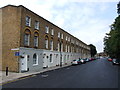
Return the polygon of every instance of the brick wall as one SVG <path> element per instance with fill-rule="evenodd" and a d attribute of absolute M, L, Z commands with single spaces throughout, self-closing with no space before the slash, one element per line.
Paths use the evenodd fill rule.
<path fill-rule="evenodd" d="M 33 44 L 34 45 L 33 39 L 34 41 L 34 32 L 38 32 L 39 36 L 39 44 L 38 49 L 45 49 L 45 36 L 48 36 L 49 40 L 49 46 L 48 50 L 50 50 L 50 41 L 53 37 L 54 47 L 55 52 L 56 50 L 57 45 L 60 40 L 60 39 L 58 37 L 58 32 L 62 33 L 63 35 L 63 39 L 61 39 L 61 40 L 63 43 L 63 51 L 65 52 L 66 45 L 69 45 L 70 47 L 71 48 L 71 46 L 74 47 L 74 52 L 76 52 L 76 47 L 80 48 L 80 46 L 74 45 L 71 44 L 71 41 L 66 41 L 66 36 L 69 37 L 71 37 L 69 38 L 74 40 L 72 41 L 77 41 L 82 44 L 85 45 L 85 44 L 70 34 L 57 26 L 45 19 L 36 14 L 28 9 L 22 6 L 19 7 L 22 9 L 22 19 L 21 17 L 22 23 L 21 22 L 22 26 L 21 24 L 22 27 L 20 37 L 21 38 L 20 45 L 22 47 L 24 47 L 24 33 L 26 29 L 29 29 L 31 33 L 30 44 L 29 48 L 34 48 Z M 26 16 L 29 16 L 31 19 L 31 26 L 29 27 L 25 25 L 25 20 Z M 34 26 L 35 24 L 35 20 L 39 21 L 40 23 L 39 27 L 41 28 L 39 30 L 35 30 Z M 49 32 L 47 35 L 45 32 L 45 26 L 49 26 Z M 51 33 L 51 29 L 54 29 L 54 34 L 52 37 Z M 71 53 L 71 49 L 69 50 Z"/>
<path fill-rule="evenodd" d="M 3 16 L 1 22 L 2 20 L 2 36 L 3 34 L 1 41 L 2 39 L 2 65 L 3 63 L 2 67 L 4 71 L 6 67 L 9 67 L 9 70 L 12 71 L 19 71 L 19 65 L 18 61 L 19 57 L 14 55 L 16 51 L 10 50 L 14 48 L 25 47 L 24 44 L 24 36 L 25 32 L 27 29 L 29 30 L 31 35 L 30 36 L 30 45 L 26 48 L 34 48 L 34 33 L 37 32 L 39 37 L 38 43 L 39 42 L 37 49 L 45 49 L 45 36 L 48 36 L 49 44 L 48 49 L 46 50 L 50 50 L 50 40 L 53 39 L 54 45 L 53 50 L 56 51 L 57 49 L 56 50 L 59 41 L 61 40 L 63 43 L 63 52 L 66 52 L 66 45 L 69 45 L 69 52 L 71 52 L 71 47 L 72 46 L 74 50 L 72 52 L 75 53 L 81 53 L 81 47 L 84 53 L 86 47 L 88 47 L 86 44 L 81 41 L 70 34 L 52 23 L 36 14 L 28 9 L 22 6 L 15 6 L 9 5 L 2 8 L 2 14 L 0 11 L 0 17 L 1 15 Z M 31 19 L 31 25 L 30 27 L 26 26 L 25 19 L 26 21 L 26 16 L 29 16 Z M 82 47 L 79 45 L 74 44 L 70 41 L 66 41 L 66 36 L 73 40 L 74 41 L 79 43 L 83 46 L 86 46 L 84 47 Z M 35 23 L 35 19 L 36 20 L 40 22 L 39 28 L 41 29 L 37 30 L 34 27 Z M 49 26 L 49 32 L 47 35 L 45 32 L 45 26 Z M 62 33 L 63 35 L 63 39 L 58 38 L 58 32 Z M 51 29 L 54 29 L 54 34 L 52 37 L 51 33 Z M 76 50 L 76 46 L 78 49 L 80 50 Z M 85 51 L 87 52 L 88 51 L 89 53 L 89 50 Z"/>
<path fill-rule="evenodd" d="M 18 71 L 18 57 L 13 53 L 17 52 L 10 49 L 17 48 L 19 47 L 20 36 L 19 38 L 20 34 L 20 14 L 21 16 L 20 11 L 21 10 L 15 7 L 9 6 L 7 6 L 3 8 L 2 11 L 2 35 L 3 35 L 2 38 L 2 65 L 3 63 L 2 68 L 3 70 L 7 69 L 5 68 L 8 67 L 10 71 Z"/>

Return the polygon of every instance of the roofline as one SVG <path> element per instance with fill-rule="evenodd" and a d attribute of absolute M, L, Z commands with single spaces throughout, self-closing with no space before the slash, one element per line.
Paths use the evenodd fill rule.
<path fill-rule="evenodd" d="M 69 33 L 63 29 L 54 24 L 41 16 L 37 14 L 29 9 L 22 5 L 17 5 L 19 6 L 9 4 L 0 8 L 4 8 L 9 6 L 16 7 L 20 7 L 24 8 L 28 10 L 39 17 L 51 24 L 56 27 L 65 32 L 69 35 L 73 37 L 78 40 L 84 44 L 88 46 L 88 45 L 76 37 Z"/>
<path fill-rule="evenodd" d="M 0 8 L 0 9 L 5 8 L 9 6 L 15 7 L 19 7 L 15 5 L 7 4 L 9 5 L 6 5 Z"/>

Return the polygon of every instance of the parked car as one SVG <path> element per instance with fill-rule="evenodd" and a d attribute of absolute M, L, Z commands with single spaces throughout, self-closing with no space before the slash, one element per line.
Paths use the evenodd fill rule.
<path fill-rule="evenodd" d="M 93 56 L 92 60 L 96 60 L 95 56 L 94 58 Z"/>
<path fill-rule="evenodd" d="M 77 60 L 73 60 L 72 63 L 71 61 L 72 65 L 77 65 L 81 63 L 79 59 L 75 59 Z"/>
<path fill-rule="evenodd" d="M 106 60 L 111 61 L 112 61 L 112 58 L 109 58 Z"/>
<path fill-rule="evenodd" d="M 85 59 L 80 59 L 80 63 L 82 64 L 87 63 L 83 60 Z"/>
<path fill-rule="evenodd" d="M 88 59 L 91 61 L 96 60 L 96 59 L 92 57 L 93 58 Z"/>
<path fill-rule="evenodd" d="M 120 60 L 116 59 L 113 59 L 112 62 L 113 65 L 120 65 Z"/>
<path fill-rule="evenodd" d="M 90 59 L 87 58 L 83 59 L 85 62 L 88 62 L 89 60 Z"/>
<path fill-rule="evenodd" d="M 89 58 L 89 61 L 92 61 L 92 58 Z"/>

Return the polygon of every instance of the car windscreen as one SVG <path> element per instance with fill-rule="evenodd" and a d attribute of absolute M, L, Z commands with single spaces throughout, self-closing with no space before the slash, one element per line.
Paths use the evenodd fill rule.
<path fill-rule="evenodd" d="M 113 59 L 113 62 L 116 62 L 116 59 Z"/>
<path fill-rule="evenodd" d="M 77 60 L 72 60 L 75 61 Z"/>

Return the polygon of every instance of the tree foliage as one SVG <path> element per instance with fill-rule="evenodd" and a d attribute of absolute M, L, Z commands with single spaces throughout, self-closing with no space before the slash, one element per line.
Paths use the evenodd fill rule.
<path fill-rule="evenodd" d="M 104 50 L 110 57 L 120 59 L 120 16 L 118 16 L 115 20 L 115 21 L 110 27 L 110 32 L 106 34 L 106 36 L 104 38 L 104 47 L 105 45 Z"/>
<path fill-rule="evenodd" d="M 88 45 L 90 46 L 90 49 L 91 57 L 94 57 L 97 53 L 96 47 L 92 44 Z"/>

